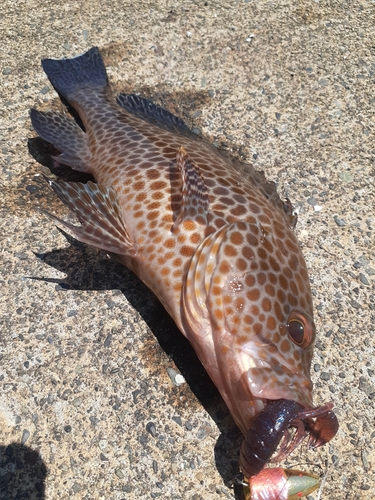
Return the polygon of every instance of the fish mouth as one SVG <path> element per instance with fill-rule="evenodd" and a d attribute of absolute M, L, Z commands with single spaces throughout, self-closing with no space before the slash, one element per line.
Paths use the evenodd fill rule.
<path fill-rule="evenodd" d="M 256 365 L 247 369 L 246 373 L 249 386 L 252 395 L 256 398 L 271 400 L 282 399 L 292 400 L 300 404 L 306 408 L 312 407 L 312 391 L 313 385 L 309 377 L 301 373 L 297 373 L 291 370 L 283 364 L 279 362 L 268 362 L 261 360 L 257 360 Z"/>

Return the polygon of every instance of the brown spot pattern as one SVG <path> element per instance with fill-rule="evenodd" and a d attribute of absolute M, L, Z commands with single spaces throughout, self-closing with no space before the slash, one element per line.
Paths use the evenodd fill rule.
<path fill-rule="evenodd" d="M 94 176 L 99 186 L 113 187 L 114 199 L 93 198 L 97 212 L 91 211 L 91 233 L 98 241 L 103 237 L 100 214 L 107 209 L 107 221 L 111 217 L 120 221 L 136 251 L 129 265 L 140 272 L 142 279 L 152 288 L 187 335 L 198 339 L 203 318 L 213 331 L 212 338 L 220 344 L 217 351 L 234 359 L 246 352 L 255 367 L 261 358 L 270 365 L 287 366 L 285 373 L 270 373 L 260 367 L 252 373 L 254 384 L 260 387 L 268 382 L 277 399 L 277 387 L 283 385 L 309 387 L 309 370 L 312 349 L 302 349 L 294 344 L 286 333 L 285 325 L 292 310 L 298 310 L 312 317 L 312 302 L 307 270 L 296 237 L 288 226 L 285 214 L 276 208 L 277 202 L 270 203 L 262 193 L 272 188 L 263 180 L 259 181 L 261 175 L 248 168 L 249 173 L 239 172 L 225 155 L 187 134 L 148 122 L 124 109 L 95 87 L 77 90 L 74 98 L 87 132 L 80 132 L 80 161 Z M 61 134 L 68 134 L 71 124 L 54 115 L 48 119 L 61 128 Z M 226 343 L 225 337 L 227 330 L 232 340 Z M 243 417 L 234 415 L 240 425 Z"/>

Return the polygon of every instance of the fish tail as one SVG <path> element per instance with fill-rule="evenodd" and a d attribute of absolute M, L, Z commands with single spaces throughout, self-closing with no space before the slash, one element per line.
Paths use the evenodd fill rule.
<path fill-rule="evenodd" d="M 74 100 L 74 96 L 77 89 L 88 87 L 93 88 L 102 89 L 108 86 L 108 79 L 107 74 L 102 57 L 98 48 L 94 47 L 85 53 L 76 57 L 68 59 L 46 59 L 42 60 L 42 66 L 49 80 L 57 92 L 69 101 Z"/>
<path fill-rule="evenodd" d="M 41 137 L 55 146 L 62 154 L 54 159 L 77 170 L 90 173 L 90 164 L 91 156 L 85 131 L 85 112 L 78 102 L 82 99 L 82 92 L 87 93 L 88 89 L 99 94 L 106 91 L 109 87 L 107 74 L 102 57 L 98 48 L 94 47 L 82 55 L 69 59 L 44 59 L 41 64 L 48 78 L 75 120 L 72 120 L 64 114 L 51 112 L 42 112 L 31 110 L 31 119 L 33 127 Z"/>

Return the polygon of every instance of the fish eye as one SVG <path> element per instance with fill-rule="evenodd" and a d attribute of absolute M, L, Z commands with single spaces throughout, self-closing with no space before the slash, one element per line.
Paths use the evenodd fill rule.
<path fill-rule="evenodd" d="M 304 337 L 304 326 L 302 322 L 298 320 L 295 319 L 288 322 L 287 326 L 288 334 L 297 345 L 301 345 L 303 343 Z"/>
<path fill-rule="evenodd" d="M 312 345 L 315 335 L 315 328 L 312 319 L 308 316 L 298 311 L 292 311 L 289 316 L 288 322 L 286 326 L 287 333 L 292 341 L 298 346 L 302 348 L 306 348 Z"/>

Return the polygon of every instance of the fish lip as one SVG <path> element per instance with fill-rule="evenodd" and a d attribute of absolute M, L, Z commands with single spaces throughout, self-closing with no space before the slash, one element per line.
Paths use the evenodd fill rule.
<path fill-rule="evenodd" d="M 285 399 L 293 400 L 299 403 L 305 407 L 311 407 L 312 403 L 312 393 L 313 385 L 309 375 L 309 369 L 299 371 L 293 366 L 281 355 L 276 345 L 265 341 L 252 340 L 240 346 L 240 356 L 243 371 L 247 380 L 248 387 L 254 398 L 266 400 Z"/>
<path fill-rule="evenodd" d="M 269 400 L 284 399 L 292 400 L 298 402 L 305 408 L 312 407 L 312 393 L 313 385 L 311 379 L 303 373 L 292 371 L 289 367 L 282 363 L 269 361 L 259 360 L 255 360 L 254 366 L 246 370 L 247 379 L 251 393 L 256 398 Z"/>

